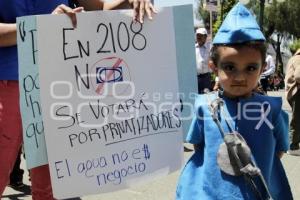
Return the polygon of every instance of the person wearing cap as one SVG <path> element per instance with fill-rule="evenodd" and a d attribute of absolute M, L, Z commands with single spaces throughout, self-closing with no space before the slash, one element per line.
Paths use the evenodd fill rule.
<path fill-rule="evenodd" d="M 246 7 L 238 3 L 229 12 L 214 38 L 211 53 L 211 60 L 209 64 L 213 71 L 218 76 L 222 91 L 198 95 L 195 101 L 195 115 L 192 121 L 186 140 L 194 145 L 195 151 L 183 169 L 179 178 L 176 193 L 176 200 L 214 200 L 218 199 L 227 200 L 293 200 L 289 184 L 282 164 L 280 160 L 284 152 L 288 151 L 288 115 L 281 108 L 281 98 L 262 95 L 253 92 L 256 86 L 265 65 L 266 48 L 265 39 L 255 19 Z"/>
<path fill-rule="evenodd" d="M 207 43 L 207 30 L 204 28 L 198 28 L 196 31 L 196 39 L 197 41 L 195 45 L 196 58 L 197 70 L 198 88 L 198 92 L 199 94 L 203 93 L 205 89 L 206 89 L 210 90 L 211 86 L 211 71 L 209 67 L 208 66 L 209 57 L 210 47 L 209 43 Z"/>
<path fill-rule="evenodd" d="M 287 154 L 300 156 L 300 145 L 299 147 L 300 141 L 300 48 L 295 52 L 291 52 L 295 54 L 289 59 L 286 69 L 285 84 L 286 98 L 290 105 L 292 109 L 292 118 L 290 124 L 290 139 L 291 137 L 290 145 L 290 149 Z"/>

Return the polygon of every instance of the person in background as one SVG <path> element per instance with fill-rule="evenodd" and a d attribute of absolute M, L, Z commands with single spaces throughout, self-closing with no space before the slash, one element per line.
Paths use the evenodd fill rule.
<path fill-rule="evenodd" d="M 290 59 L 287 64 L 286 70 L 285 81 L 285 88 L 287 101 L 288 101 L 292 109 L 292 118 L 290 122 L 290 137 L 291 141 L 290 145 L 290 149 L 287 154 L 300 156 L 300 146 L 299 148 L 300 140 L 300 48 L 299 48 Z"/>
<path fill-rule="evenodd" d="M 74 27 L 76 27 L 76 13 L 86 10 L 106 10 L 124 8 L 133 8 L 133 20 L 139 20 L 142 24 L 145 14 L 151 20 L 155 11 L 150 1 L 146 0 L 115 0 L 110 2 L 106 2 L 102 0 L 76 0 L 78 7 L 73 9 L 69 7 L 69 0 L 28 0 L 24 1 L 16 0 L 1 0 L 0 3 L 0 199 L 5 188 L 9 182 L 9 177 L 12 170 L 22 142 L 22 129 L 19 102 L 18 64 L 16 40 L 16 18 L 21 16 L 43 14 L 67 14 L 70 18 Z M 32 196 L 33 200 L 50 200 L 54 199 L 51 186 L 50 179 L 49 169 L 48 165 L 37 167 L 30 170 L 32 188 Z"/>
<path fill-rule="evenodd" d="M 195 45 L 196 59 L 197 70 L 198 88 L 198 93 L 200 94 L 204 93 L 205 89 L 211 90 L 211 71 L 208 65 L 209 59 L 210 45 L 207 41 L 207 30 L 204 28 L 198 28 L 196 31 L 196 39 L 197 41 Z"/>
<path fill-rule="evenodd" d="M 210 66 L 219 78 L 219 81 L 223 91 L 198 95 L 195 100 L 195 113 L 186 140 L 194 145 L 195 151 L 183 169 L 179 179 L 176 194 L 176 200 L 217 200 L 256 200 L 260 199 L 287 200 L 293 199 L 289 184 L 282 164 L 280 160 L 284 152 L 288 151 L 288 115 L 282 109 L 282 102 L 281 97 L 272 97 L 253 93 L 265 65 L 266 48 L 264 36 L 250 11 L 243 4 L 239 3 L 230 10 L 214 38 L 213 43 Z"/>
<path fill-rule="evenodd" d="M 276 92 L 277 91 L 280 89 L 282 80 L 281 81 L 281 77 L 277 74 L 276 73 L 273 77 L 273 88 Z"/>
<path fill-rule="evenodd" d="M 260 82 L 263 90 L 267 95 L 267 91 L 269 86 L 269 82 L 270 76 L 274 73 L 276 69 L 275 64 L 273 58 L 270 54 L 267 54 L 266 59 L 266 66 L 261 75 L 261 77 Z"/>

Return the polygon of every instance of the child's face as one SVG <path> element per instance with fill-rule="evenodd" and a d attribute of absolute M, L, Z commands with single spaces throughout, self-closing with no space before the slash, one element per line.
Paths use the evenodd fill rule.
<path fill-rule="evenodd" d="M 231 98 L 240 97 L 247 97 L 251 96 L 253 89 L 257 86 L 258 80 L 262 71 L 263 67 L 262 59 L 260 51 L 253 48 L 247 47 L 241 47 L 237 48 L 229 47 L 218 47 L 219 56 L 219 60 L 216 67 L 212 62 L 211 64 L 212 69 L 216 72 L 219 78 L 220 83 L 224 91 L 224 95 Z"/>

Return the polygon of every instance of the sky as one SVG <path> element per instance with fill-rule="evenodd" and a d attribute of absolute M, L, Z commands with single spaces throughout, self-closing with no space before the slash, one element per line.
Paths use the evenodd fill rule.
<path fill-rule="evenodd" d="M 157 7 L 173 6 L 178 5 L 189 4 L 193 4 L 194 10 L 194 25 L 197 26 L 201 26 L 202 24 L 202 22 L 197 18 L 200 18 L 195 16 L 195 15 L 198 5 L 197 5 L 198 0 L 154 0 L 154 5 Z"/>
<path fill-rule="evenodd" d="M 161 7 L 168 6 L 180 5 L 185 4 L 195 4 L 193 3 L 197 1 L 195 0 L 154 0 L 154 4 L 157 6 Z"/>
<path fill-rule="evenodd" d="M 194 26 L 203 26 L 203 22 L 202 22 L 200 17 L 198 16 L 196 16 L 198 6 L 199 0 L 154 0 L 154 5 L 158 7 L 172 6 L 186 4 L 193 4 L 194 10 Z M 245 4 L 249 2 L 249 0 L 239 0 L 240 2 Z"/>

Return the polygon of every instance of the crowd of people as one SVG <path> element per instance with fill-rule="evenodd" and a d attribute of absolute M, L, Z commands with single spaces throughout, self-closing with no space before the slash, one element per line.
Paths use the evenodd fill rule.
<path fill-rule="evenodd" d="M 196 41 L 195 45 L 198 91 L 199 95 L 195 98 L 195 114 L 185 141 L 194 145 L 194 153 L 183 169 L 179 179 L 176 194 L 176 200 L 211 199 L 260 199 L 289 200 L 293 199 L 290 187 L 284 169 L 280 160 L 285 152 L 294 155 L 300 155 L 300 124 L 299 120 L 300 96 L 300 48 L 296 51 L 286 66 L 286 77 L 276 71 L 276 67 L 272 56 L 267 53 L 266 40 L 255 19 L 246 7 L 238 3 L 230 11 L 212 41 L 207 41 L 208 33 L 204 27 L 196 29 Z M 47 5 L 33 0 L 23 4 L 8 1 L 0 1 L 0 163 L 0 197 L 8 184 L 14 187 L 22 187 L 22 181 L 23 171 L 19 169 L 20 163 L 20 152 L 22 141 L 22 130 L 19 106 L 18 65 L 16 41 L 16 17 L 32 14 L 68 14 L 76 27 L 76 13 L 85 10 L 115 9 L 129 7 L 134 9 L 133 19 L 142 22 L 145 14 L 151 19 L 156 12 L 151 2 L 147 0 L 117 0 L 109 2 L 94 0 L 89 1 L 79 0 L 72 2 L 78 7 L 72 8 L 70 1 L 62 0 L 49 1 Z M 30 171 L 30 177 L 32 184 L 32 199 L 37 200 L 49 200 L 53 199 L 48 165 L 35 168 Z M 273 97 L 266 95 L 269 90 L 286 89 L 286 97 L 292 109 L 292 118 L 290 124 L 287 115 L 282 109 L 282 102 L 280 98 Z M 257 112 L 251 113 L 251 117 L 245 116 L 235 117 L 239 112 L 237 108 L 243 108 L 248 105 Z M 260 86 L 262 94 L 256 92 Z M 261 124 L 261 116 L 266 117 Z"/>

